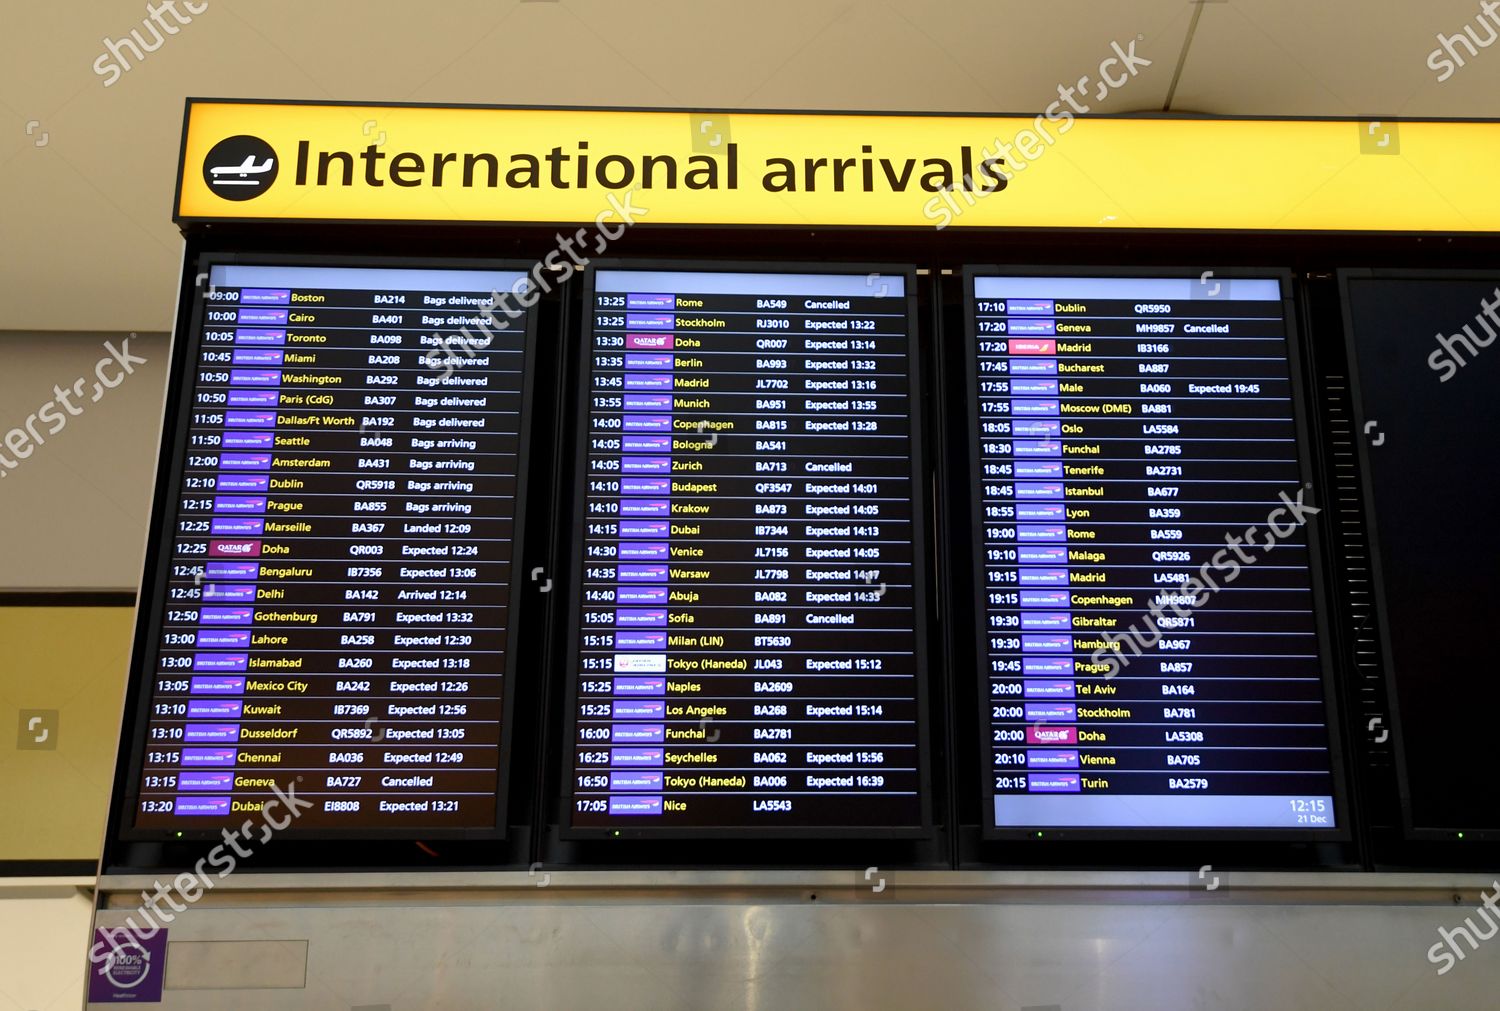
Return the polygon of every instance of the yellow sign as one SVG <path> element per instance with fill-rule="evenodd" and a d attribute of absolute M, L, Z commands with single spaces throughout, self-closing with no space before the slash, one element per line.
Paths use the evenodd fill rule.
<path fill-rule="evenodd" d="M 623 215 L 644 224 L 1192 229 L 1472 232 L 1500 231 L 1500 192 L 1492 171 L 1500 161 L 1500 123 L 1324 120 L 1197 120 L 1076 117 L 1057 103 L 1038 117 L 732 113 L 221 102 L 189 102 L 179 183 L 177 220 L 223 220 L 583 223 Z"/>

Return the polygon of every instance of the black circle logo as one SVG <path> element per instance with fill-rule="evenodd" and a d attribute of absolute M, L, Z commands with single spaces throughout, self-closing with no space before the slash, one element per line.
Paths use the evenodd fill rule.
<path fill-rule="evenodd" d="M 225 199 L 238 201 L 251 199 L 266 191 L 275 180 L 279 167 L 277 155 L 269 144 L 257 137 L 249 135 L 237 135 L 223 140 L 216 144 L 206 156 L 203 167 L 204 179 L 212 192 Z"/>

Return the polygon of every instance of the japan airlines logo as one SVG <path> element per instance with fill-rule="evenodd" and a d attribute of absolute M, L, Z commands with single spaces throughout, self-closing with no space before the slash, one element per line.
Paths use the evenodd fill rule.
<path fill-rule="evenodd" d="M 240 201 L 254 198 L 269 188 L 276 178 L 278 171 L 278 157 L 269 144 L 257 137 L 246 135 L 237 135 L 221 141 L 210 150 L 204 161 L 203 172 L 205 182 L 216 195 L 225 199 Z"/>

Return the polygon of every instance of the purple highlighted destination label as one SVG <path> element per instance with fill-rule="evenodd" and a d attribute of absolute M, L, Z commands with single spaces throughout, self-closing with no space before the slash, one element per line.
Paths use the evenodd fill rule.
<path fill-rule="evenodd" d="M 1063 476 L 1063 466 L 1061 461 L 1041 460 L 1018 460 L 1015 465 L 1014 472 L 1016 478 L 1036 478 L 1059 477 Z"/>
<path fill-rule="evenodd" d="M 1063 547 L 1017 546 L 1017 560 L 1023 564 L 1052 564 L 1067 561 L 1067 549 Z"/>
<path fill-rule="evenodd" d="M 621 448 L 623 452 L 632 453 L 657 453 L 670 451 L 672 441 L 670 436 L 628 434 L 622 436 Z"/>
<path fill-rule="evenodd" d="M 634 394 L 624 394 L 622 398 L 622 409 L 626 411 L 659 411 L 672 409 L 672 395 Z"/>
<path fill-rule="evenodd" d="M 1065 518 L 1066 512 L 1066 506 L 1060 503 L 1018 503 L 1015 514 L 1018 520 L 1061 520 Z"/>
<path fill-rule="evenodd" d="M 608 811 L 609 815 L 630 815 L 645 816 L 660 815 L 662 811 L 662 796 L 634 796 L 627 795 L 609 797 Z"/>
<path fill-rule="evenodd" d="M 268 326 L 285 325 L 288 320 L 288 309 L 265 309 L 241 307 L 238 311 L 238 322 L 243 324 Z"/>
<path fill-rule="evenodd" d="M 657 790 L 661 789 L 664 774 L 660 772 L 611 772 L 609 776 L 609 789 L 614 790 Z"/>
<path fill-rule="evenodd" d="M 653 432 L 670 431 L 672 419 L 670 415 L 624 415 L 622 421 L 622 430 L 626 432 Z"/>
<path fill-rule="evenodd" d="M 626 353 L 624 361 L 624 368 L 628 370 L 637 369 L 671 369 L 674 365 L 674 356 L 669 354 L 634 354 Z"/>
<path fill-rule="evenodd" d="M 231 365 L 283 365 L 284 350 L 277 348 L 237 348 L 232 352 Z"/>
<path fill-rule="evenodd" d="M 196 634 L 196 645 L 201 648 L 210 649 L 246 649 L 250 642 L 250 632 L 242 630 L 226 630 L 200 629 Z M 236 679 L 195 679 L 195 682 L 200 680 L 209 681 L 232 680 Z"/>
<path fill-rule="evenodd" d="M 279 403 L 280 393 L 276 390 L 264 390 L 232 389 L 227 392 L 227 405 L 231 407 L 246 407 L 275 406 Z"/>
<path fill-rule="evenodd" d="M 636 586 L 624 585 L 616 588 L 615 594 L 616 602 L 622 604 L 643 604 L 666 603 L 669 595 L 669 587 L 662 585 Z"/>
<path fill-rule="evenodd" d="M 666 609 L 617 609 L 614 613 L 614 619 L 616 627 L 666 627 L 668 623 L 668 615 Z"/>
<path fill-rule="evenodd" d="M 1072 652 L 1073 647 L 1071 635 L 1022 635 L 1022 651 L 1027 652 Z"/>
<path fill-rule="evenodd" d="M 668 521 L 652 520 L 621 520 L 618 524 L 618 536 L 625 538 L 660 537 L 669 535 L 671 525 Z"/>
<path fill-rule="evenodd" d="M 1015 437 L 1055 439 L 1060 435 L 1060 420 L 1032 418 L 1013 422 L 1012 433 Z"/>
<path fill-rule="evenodd" d="M 640 699 L 636 700 L 617 701 L 612 704 L 612 718 L 621 719 L 638 719 L 659 720 L 665 717 L 665 701 L 659 700 Z"/>
<path fill-rule="evenodd" d="M 625 340 L 626 349 L 664 349 L 669 350 L 674 348 L 674 336 L 669 333 L 652 334 L 648 333 L 627 333 Z"/>
<path fill-rule="evenodd" d="M 675 295 L 658 293 L 635 293 L 626 295 L 626 309 L 631 310 L 670 309 L 675 307 Z"/>
<path fill-rule="evenodd" d="M 257 475 L 253 474 L 218 474 L 216 482 L 217 489 L 221 491 L 246 492 L 267 491 L 269 486 L 269 476 L 264 474 Z"/>
<path fill-rule="evenodd" d="M 1028 698 L 1055 699 L 1060 698 L 1076 698 L 1076 687 L 1075 682 L 1062 680 L 1024 680 L 1023 685 L 1023 697 Z"/>
<path fill-rule="evenodd" d="M 242 672 L 247 670 L 248 654 L 241 653 L 237 654 L 195 654 L 193 658 L 193 670 L 203 672 Z"/>
<path fill-rule="evenodd" d="M 624 390 L 648 390 L 673 389 L 674 376 L 669 373 L 626 373 L 623 378 Z"/>
<path fill-rule="evenodd" d="M 1064 526 L 1029 524 L 1017 524 L 1017 540 L 1027 542 L 1060 542 L 1067 540 L 1067 530 Z"/>
<path fill-rule="evenodd" d="M 1011 402 L 1011 413 L 1016 416 L 1056 416 L 1060 414 L 1059 401 L 1051 399 L 1018 399 Z"/>
<path fill-rule="evenodd" d="M 660 724 L 636 724 L 622 723 L 613 725 L 611 732 L 612 741 L 624 744 L 641 744 L 662 743 L 664 739 L 664 726 Z"/>
<path fill-rule="evenodd" d="M 1019 482 L 1014 486 L 1016 498 L 1039 499 L 1064 499 L 1064 486 L 1060 483 L 1035 483 Z"/>
<path fill-rule="evenodd" d="M 225 412 L 225 426 L 230 429 L 253 428 L 274 428 L 276 423 L 276 413 L 272 411 L 230 411 Z"/>
<path fill-rule="evenodd" d="M 281 381 L 281 372 L 277 370 L 261 370 L 235 369 L 230 371 L 230 385 L 235 386 L 278 386 Z"/>
<path fill-rule="evenodd" d="M 259 558 L 261 551 L 261 541 L 255 540 L 209 540 L 208 545 L 208 557 L 213 558 Z"/>
<path fill-rule="evenodd" d="M 245 288 L 241 290 L 240 301 L 242 305 L 287 305 L 290 301 L 290 289 L 280 289 Z"/>
<path fill-rule="evenodd" d="M 669 493 L 671 485 L 671 479 L 635 477 L 622 477 L 620 481 L 620 495 L 665 495 Z"/>
<path fill-rule="evenodd" d="M 1055 359 L 1016 357 L 1010 361 L 1011 376 L 1036 375 L 1058 375 L 1057 361 Z"/>
<path fill-rule="evenodd" d="M 611 748 L 610 753 L 610 766 L 633 766 L 660 767 L 664 765 L 664 750 L 660 748 Z"/>
<path fill-rule="evenodd" d="M 222 453 L 220 457 L 220 467 L 224 470 L 270 470 L 272 454 Z"/>
<path fill-rule="evenodd" d="M 1020 592 L 1020 607 L 1066 607 L 1069 602 L 1069 594 L 1065 591 L 1045 591 L 1029 590 Z"/>
<path fill-rule="evenodd" d="M 630 330 L 673 330 L 675 323 L 675 316 L 670 314 L 645 313 L 647 314 L 627 313 L 626 320 L 626 327 Z"/>
<path fill-rule="evenodd" d="M 1060 502 L 1017 502 L 1016 509 L 1016 519 L 1060 519 L 1068 515 L 1068 507 Z"/>
<path fill-rule="evenodd" d="M 235 344 L 240 346 L 251 345 L 265 346 L 284 345 L 285 341 L 285 330 L 257 329 L 236 329 L 235 334 Z"/>
<path fill-rule="evenodd" d="M 620 565 L 617 569 L 617 578 L 622 581 L 651 582 L 665 582 L 668 578 L 668 567 L 664 565 Z"/>
<path fill-rule="evenodd" d="M 1072 617 L 1070 613 L 1062 612 L 1038 612 L 1024 611 L 1021 615 L 1021 629 L 1026 630 L 1066 630 L 1072 628 Z"/>
<path fill-rule="evenodd" d="M 206 583 L 203 587 L 203 600 L 219 602 L 239 602 L 254 601 L 257 588 L 254 584 L 234 584 Z"/>
<path fill-rule="evenodd" d="M 1021 299 L 1008 299 L 1006 303 L 1006 310 L 1011 314 L 1051 315 L 1055 312 L 1053 300 Z"/>
<path fill-rule="evenodd" d="M 234 774 L 230 772 L 181 772 L 178 777 L 178 789 L 190 791 L 197 790 L 223 790 L 232 788 Z"/>
<path fill-rule="evenodd" d="M 1074 750 L 1039 750 L 1026 751 L 1028 766 L 1033 769 L 1073 769 L 1079 767 L 1079 753 Z"/>
<path fill-rule="evenodd" d="M 651 499 L 635 499 L 625 498 L 620 500 L 619 511 L 621 516 L 670 516 L 671 500 Z"/>
<path fill-rule="evenodd" d="M 624 474 L 670 474 L 672 470 L 672 458 L 668 456 L 620 456 L 619 461 L 619 473 Z"/>
<path fill-rule="evenodd" d="M 619 650 L 647 650 L 660 651 L 666 648 L 666 633 L 651 632 L 617 631 L 615 637 L 615 648 Z"/>
<path fill-rule="evenodd" d="M 1019 576 L 1019 584 L 1023 586 L 1045 586 L 1068 585 L 1070 580 L 1069 571 L 1065 569 L 1021 568 Z"/>
<path fill-rule="evenodd" d="M 1024 705 L 1025 718 L 1026 722 L 1072 722 L 1076 720 L 1077 705 L 1072 703 L 1029 702 Z"/>
<path fill-rule="evenodd" d="M 635 677 L 618 677 L 613 679 L 612 691 L 615 696 L 659 696 L 665 694 L 665 678 Z"/>
<path fill-rule="evenodd" d="M 1012 380 L 1010 392 L 1011 396 L 1056 396 L 1059 392 L 1058 380 L 1054 379 L 1023 379 L 1019 380 Z"/>
<path fill-rule="evenodd" d="M 273 448 L 275 443 L 275 431 L 225 431 L 222 436 L 221 444 L 223 448 L 234 449 L 264 449 Z"/>
<path fill-rule="evenodd" d="M 190 743 L 232 742 L 238 739 L 240 729 L 238 724 L 187 724 L 184 728 L 184 741 Z"/>
<path fill-rule="evenodd" d="M 189 694 L 200 695 L 238 694 L 243 692 L 246 679 L 241 677 L 221 677 L 195 676 L 190 679 Z"/>
<path fill-rule="evenodd" d="M 232 536 L 237 535 L 253 536 L 262 534 L 264 530 L 265 518 L 233 517 L 217 517 L 211 520 L 210 531 L 212 535 Z"/>
<path fill-rule="evenodd" d="M 1013 335 L 1042 335 L 1051 336 L 1056 334 L 1056 319 L 1033 319 L 1029 320 L 1013 319 L 1008 322 L 1008 332 Z"/>
<path fill-rule="evenodd" d="M 1068 658 L 1022 658 L 1022 673 L 1024 677 L 1043 675 L 1071 675 L 1073 668 L 1073 661 Z"/>
<path fill-rule="evenodd" d="M 649 560 L 664 559 L 670 557 L 669 544 L 657 542 L 621 542 L 618 546 L 618 557 L 623 560 Z"/>
<path fill-rule="evenodd" d="M 237 720 L 242 716 L 243 701 L 236 699 L 196 699 L 188 701 L 186 716 L 190 719 L 228 719 Z"/>
<path fill-rule="evenodd" d="M 220 816 L 230 814 L 231 797 L 203 797 L 177 796 L 174 802 L 174 813 L 181 816 Z"/>
<path fill-rule="evenodd" d="M 1060 441 L 1050 440 L 1018 440 L 1013 442 L 1013 452 L 1015 456 L 1038 457 L 1060 457 L 1062 453 L 1062 447 Z"/>
<path fill-rule="evenodd" d="M 259 572 L 259 563 L 251 562 L 234 562 L 210 561 L 205 564 L 205 578 L 218 580 L 253 579 L 257 577 Z"/>
<path fill-rule="evenodd" d="M 265 512 L 266 497 L 244 497 L 218 496 L 214 498 L 213 512 L 218 513 L 261 513 Z M 225 563 L 216 563 L 222 565 Z"/>
<path fill-rule="evenodd" d="M 253 608 L 245 607 L 202 607 L 200 611 L 199 621 L 205 625 L 247 625 L 253 623 Z"/>
<path fill-rule="evenodd" d="M 236 751 L 232 749 L 210 748 L 186 748 L 182 751 L 180 764 L 185 767 L 219 767 L 236 765 Z"/>
<path fill-rule="evenodd" d="M 1076 793 L 1081 791 L 1080 776 L 1076 774 L 1029 774 L 1027 778 L 1029 791 L 1047 793 Z"/>

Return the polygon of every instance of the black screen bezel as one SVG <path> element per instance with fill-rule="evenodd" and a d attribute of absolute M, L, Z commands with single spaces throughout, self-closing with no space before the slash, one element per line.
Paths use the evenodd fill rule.
<path fill-rule="evenodd" d="M 569 552 L 569 607 L 564 626 L 567 637 L 563 652 L 567 665 L 557 674 L 566 681 L 567 733 L 562 749 L 564 787 L 558 834 L 563 841 L 671 839 L 851 839 L 924 840 L 932 837 L 932 782 L 928 678 L 930 657 L 926 633 L 928 563 L 926 549 L 930 532 L 926 520 L 920 366 L 915 265 L 856 263 L 811 263 L 791 261 L 723 261 L 619 258 L 590 260 L 582 288 L 583 303 L 574 334 L 579 383 L 576 391 L 573 475 L 573 520 L 579 520 L 586 497 L 588 420 L 595 274 L 597 270 L 646 271 L 664 270 L 703 273 L 810 273 L 903 276 L 908 327 L 908 364 L 913 546 L 913 604 L 916 644 L 920 825 L 859 827 L 725 826 L 700 827 L 672 826 L 573 827 L 573 759 L 577 729 L 577 674 L 582 598 L 583 537 L 575 536 Z"/>
<path fill-rule="evenodd" d="M 115 838 L 123 843 L 150 841 L 194 842 L 221 838 L 219 829 L 138 828 L 135 821 L 153 690 L 153 675 L 144 669 L 157 648 L 168 571 L 178 495 L 194 385 L 187 371 L 197 360 L 206 301 L 202 298 L 212 266 L 238 265 L 430 269 L 475 269 L 531 273 L 533 262 L 512 259 L 374 256 L 325 254 L 245 253 L 207 249 L 185 257 L 181 297 L 188 301 L 180 307 L 177 332 L 173 336 L 152 513 L 140 591 L 123 722 L 130 748 L 123 762 Z M 281 834 L 300 841 L 343 840 L 505 840 L 510 797 L 516 673 L 508 668 L 503 674 L 501 726 L 494 826 L 463 828 L 398 828 L 300 829 L 290 824 Z M 506 667 L 512 669 L 518 656 L 524 586 L 522 571 L 537 347 L 537 310 L 535 298 L 526 308 L 520 421 L 506 647 Z"/>
<path fill-rule="evenodd" d="M 1483 842 L 1500 840 L 1500 827 L 1432 826 L 1418 825 L 1415 820 L 1396 667 L 1390 636 L 1390 618 L 1381 548 L 1379 515 L 1375 501 L 1368 442 L 1364 435 L 1367 421 L 1349 281 L 1451 281 L 1464 282 L 1500 280 L 1500 271 L 1406 268 L 1342 268 L 1336 271 L 1353 415 L 1356 451 L 1362 476 L 1361 493 L 1366 533 L 1369 538 L 1371 579 L 1376 611 L 1381 673 L 1391 717 L 1391 734 L 1403 839 L 1407 841 L 1463 841 Z"/>
<path fill-rule="evenodd" d="M 986 842 L 1047 838 L 1052 840 L 1326 842 L 1347 842 L 1352 838 L 1351 813 L 1346 786 L 1337 691 L 1333 668 L 1334 649 L 1329 622 L 1333 607 L 1325 583 L 1318 522 L 1306 523 L 1309 577 L 1323 686 L 1325 723 L 1332 780 L 1335 827 L 1326 829 L 1242 828 L 1117 827 L 1038 825 L 1006 827 L 993 826 L 994 794 L 989 778 L 988 749 L 979 737 L 981 839 Z M 974 280 L 980 276 L 1138 277 L 1205 278 L 1205 271 L 1183 267 L 965 265 L 963 269 L 964 359 L 962 363 L 967 427 L 964 440 L 966 471 L 971 477 L 979 472 L 977 362 Z M 1313 465 L 1310 423 L 1314 408 L 1307 396 L 1308 364 L 1299 337 L 1291 271 L 1280 268 L 1237 268 L 1210 272 L 1218 279 L 1274 279 L 1280 287 L 1298 464 L 1303 484 L 1316 491 L 1319 487 Z M 970 602 L 975 608 L 973 626 L 976 669 L 970 671 L 977 689 L 978 712 L 983 713 L 990 703 L 979 666 L 987 653 L 980 595 L 984 582 L 983 564 L 976 544 L 968 568 Z M 972 483 L 968 491 L 971 531 L 982 530 L 978 489 Z"/>

